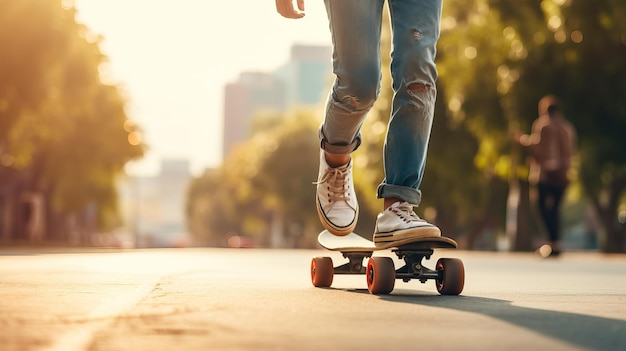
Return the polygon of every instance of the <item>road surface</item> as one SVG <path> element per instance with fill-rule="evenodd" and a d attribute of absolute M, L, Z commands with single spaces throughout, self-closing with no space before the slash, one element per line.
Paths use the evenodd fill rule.
<path fill-rule="evenodd" d="M 331 288 L 313 288 L 309 274 L 310 259 L 317 255 L 331 256 L 336 263 L 342 262 L 341 254 L 321 250 L 199 249 L 167 250 L 0 250 L 0 350 L 297 350 L 626 350 L 626 256 L 594 253 L 568 253 L 557 259 L 541 259 L 532 254 L 519 254 L 441 250 L 427 263 L 432 268 L 438 256 L 459 257 L 465 262 L 466 283 L 462 296 L 438 296 L 432 280 L 426 283 L 398 281 L 392 294 L 379 297 L 368 293 L 364 276 L 336 276 Z"/>

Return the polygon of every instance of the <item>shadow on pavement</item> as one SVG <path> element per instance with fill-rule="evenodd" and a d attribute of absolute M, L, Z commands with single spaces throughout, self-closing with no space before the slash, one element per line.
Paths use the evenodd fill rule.
<path fill-rule="evenodd" d="M 382 300 L 399 303 L 405 303 L 450 309 L 483 315 L 503 321 L 554 338 L 585 348 L 607 350 L 615 350 L 622 349 L 626 344 L 626 321 L 574 313 L 537 309 L 512 305 L 510 301 L 489 298 L 466 296 L 446 296 L 417 294 L 400 290 L 395 290 L 396 295 L 379 296 Z"/>

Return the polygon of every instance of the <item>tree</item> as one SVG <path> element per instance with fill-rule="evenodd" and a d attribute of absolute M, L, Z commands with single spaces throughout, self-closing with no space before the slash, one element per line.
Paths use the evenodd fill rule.
<path fill-rule="evenodd" d="M 510 131 L 519 128 L 527 130 L 536 116 L 537 101 L 544 95 L 555 94 L 563 101 L 566 114 L 579 131 L 580 169 L 579 178 L 587 196 L 601 215 L 607 234 L 605 251 L 624 251 L 624 224 L 618 221 L 619 208 L 624 201 L 626 161 L 622 152 L 626 142 L 619 132 L 626 129 L 626 112 L 623 104 L 625 67 L 621 59 L 626 53 L 625 26 L 619 18 L 626 9 L 626 5 L 618 1 L 589 2 L 583 1 L 525 1 L 477 0 L 470 3 L 458 1 L 447 2 L 449 18 L 443 20 L 450 30 L 444 33 L 440 45 L 443 53 L 442 78 L 447 90 L 448 108 L 455 118 L 467 120 L 469 129 L 480 141 L 476 162 L 481 169 L 491 169 L 500 177 L 514 179 L 524 178 L 527 172 L 523 164 L 515 165 L 517 151 L 510 146 Z"/>
<path fill-rule="evenodd" d="M 507 234 L 519 234 L 514 237 L 513 248 L 527 250 L 531 248 L 528 231 L 523 225 L 529 220 L 528 208 L 523 206 L 517 208 L 518 198 L 524 199 L 521 189 L 527 189 L 527 183 L 519 180 L 517 161 L 515 149 L 511 147 L 511 135 L 517 119 L 518 108 L 511 92 L 520 76 L 517 65 L 527 54 L 516 35 L 514 29 L 503 25 L 499 13 L 490 8 L 487 1 L 478 0 L 471 2 L 448 2 L 444 8 L 438 63 L 442 93 L 440 97 L 452 125 L 472 134 L 468 146 L 472 145 L 473 155 L 466 154 L 462 159 L 473 164 L 464 163 L 473 181 L 468 183 L 469 189 L 461 192 L 471 201 L 477 200 L 476 209 L 470 210 L 469 203 L 463 203 L 461 212 L 470 213 L 469 217 L 464 217 L 467 224 L 475 232 L 482 230 L 482 226 L 506 225 Z M 509 200 L 505 185 L 508 180 Z M 462 145 L 455 150 L 464 150 Z"/>
<path fill-rule="evenodd" d="M 44 195 L 49 221 L 59 217 L 61 224 L 68 217 L 96 209 L 95 226 L 102 229 L 115 225 L 117 197 L 115 180 L 123 171 L 124 163 L 142 156 L 144 147 L 140 140 L 139 128 L 130 121 L 124 110 L 125 103 L 118 87 L 101 82 L 99 70 L 106 58 L 99 49 L 99 39 L 84 26 L 75 22 L 75 8 L 61 6 L 62 1 L 26 0 L 18 2 L 1 2 L 0 7 L 0 45 L 3 49 L 0 65 L 0 182 L 5 186 L 0 192 L 5 211 L 21 207 L 10 203 L 19 203 L 22 192 L 40 193 Z M 57 227 L 58 235 L 61 239 L 68 228 Z M 51 231 L 55 231 L 53 220 Z"/>
<path fill-rule="evenodd" d="M 270 143 L 275 143 L 268 149 L 272 150 L 263 159 L 258 176 L 261 189 L 276 200 L 274 209 L 279 217 L 283 219 L 289 241 L 295 242 L 292 246 L 309 247 L 314 247 L 316 243 L 316 236 L 321 228 L 314 208 L 315 200 L 315 187 L 313 183 L 317 176 L 319 160 L 319 144 L 317 133 L 320 121 L 311 110 L 294 111 L 286 117 L 283 124 L 269 133 Z"/>
<path fill-rule="evenodd" d="M 257 244 L 264 246 L 276 245 L 302 247 L 311 247 L 315 245 L 315 235 L 321 230 L 314 207 L 314 187 L 312 183 L 317 172 L 319 145 L 316 132 L 320 122 L 312 111 L 294 111 L 286 116 L 274 115 L 259 115 L 254 118 L 254 135 L 247 141 L 238 146 L 227 158 L 220 168 L 193 181 L 189 195 L 187 213 L 194 237 L 209 245 L 225 246 L 230 235 L 243 235 L 255 238 Z M 277 228 L 271 226 L 278 226 L 278 232 L 285 232 L 288 234 L 277 239 L 271 235 Z"/>

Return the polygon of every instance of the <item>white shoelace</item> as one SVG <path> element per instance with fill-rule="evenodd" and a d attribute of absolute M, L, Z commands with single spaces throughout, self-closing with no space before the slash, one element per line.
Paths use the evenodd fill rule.
<path fill-rule="evenodd" d="M 327 184 L 328 196 L 329 202 L 345 201 L 351 208 L 352 206 L 350 203 L 349 188 L 347 185 L 346 179 L 349 173 L 347 165 L 336 168 L 328 168 L 321 179 L 318 182 L 314 182 L 315 185 Z"/>
<path fill-rule="evenodd" d="M 407 223 L 418 221 L 421 222 L 426 222 L 416 214 L 413 209 L 413 205 L 407 202 L 402 202 L 398 206 L 389 208 L 390 211 L 398 216 Z"/>

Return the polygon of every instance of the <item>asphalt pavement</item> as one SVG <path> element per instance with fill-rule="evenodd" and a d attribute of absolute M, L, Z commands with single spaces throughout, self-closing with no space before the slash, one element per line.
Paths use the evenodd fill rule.
<path fill-rule="evenodd" d="M 333 350 L 626 350 L 626 255 L 606 255 L 599 253 L 567 253 L 557 259 L 542 259 L 530 253 L 505 253 L 440 250 L 426 263 L 432 268 L 438 257 L 458 257 L 464 261 L 466 274 L 465 288 L 460 296 L 439 296 L 432 281 L 398 282 L 390 295 L 373 295 L 368 292 L 365 276 L 336 276 L 330 288 L 314 288 L 311 283 L 309 269 L 312 256 L 331 256 L 336 264 L 344 262 L 340 253 L 318 250 L 215 249 L 95 250 L 59 249 L 36 250 L 0 248 L 0 350 Z M 376 254 L 392 256 L 388 251 Z"/>

